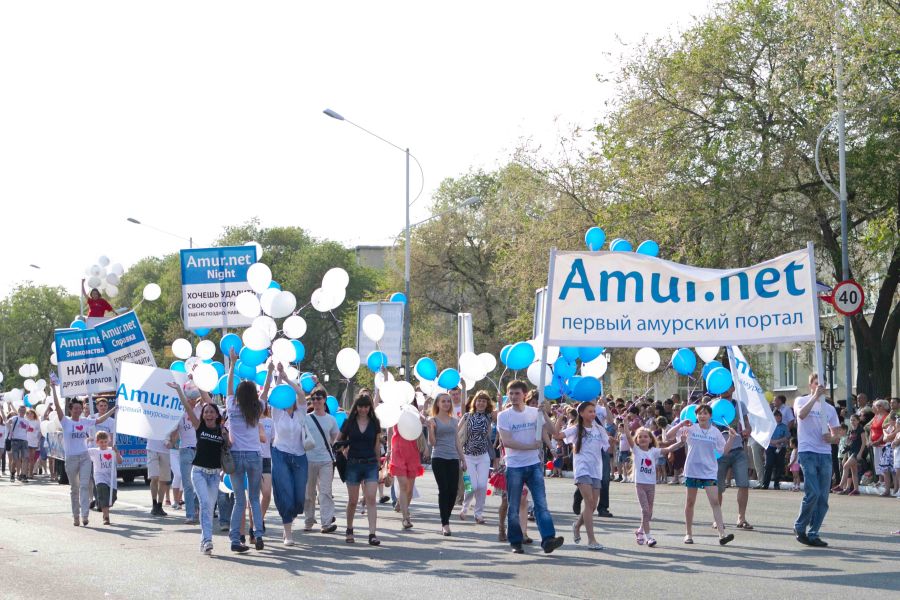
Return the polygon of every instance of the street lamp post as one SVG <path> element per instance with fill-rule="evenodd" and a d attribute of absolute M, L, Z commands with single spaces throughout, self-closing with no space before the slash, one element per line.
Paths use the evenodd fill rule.
<path fill-rule="evenodd" d="M 193 248 L 192 236 L 186 237 L 161 229 L 152 225 L 146 224 L 139 220 L 132 217 L 127 217 L 126 220 L 131 223 L 143 226 L 173 237 L 184 240 L 189 242 L 189 248 Z"/>
<path fill-rule="evenodd" d="M 827 354 L 827 363 L 826 367 L 828 374 L 828 382 L 830 390 L 830 395 L 832 402 L 835 402 L 834 394 L 835 384 L 834 378 L 836 369 L 835 362 L 835 355 L 843 346 L 845 339 L 845 332 L 844 325 L 840 324 L 830 328 L 825 327 L 823 323 L 820 327 L 823 334 L 823 349 Z M 850 407 L 848 400 L 848 410 Z"/>
<path fill-rule="evenodd" d="M 409 364 L 410 360 L 410 305 L 411 297 L 410 293 L 411 235 L 411 229 L 415 227 L 442 215 L 472 204 L 481 199 L 477 197 L 470 198 L 458 205 L 439 214 L 414 224 L 410 224 L 410 159 L 415 160 L 421 174 L 422 170 L 421 164 L 415 156 L 411 154 L 409 148 L 404 148 L 347 119 L 342 115 L 331 109 L 325 109 L 323 113 L 332 118 L 347 123 L 404 153 L 405 157 L 405 219 L 404 286 L 406 301 L 404 308 L 404 326 L 403 339 L 404 353 L 403 375 L 408 382 L 411 376 Z"/>

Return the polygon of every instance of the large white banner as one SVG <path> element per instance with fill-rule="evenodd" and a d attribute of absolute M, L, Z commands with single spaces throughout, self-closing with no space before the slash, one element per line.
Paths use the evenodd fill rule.
<path fill-rule="evenodd" d="M 634 253 L 616 252 L 555 252 L 551 254 L 545 344 L 558 346 L 657 347 L 751 344 L 797 341 L 815 341 L 817 332 L 815 265 L 811 246 L 747 268 L 724 270 L 697 268 Z"/>
<path fill-rule="evenodd" d="M 777 424 L 770 406 L 764 395 L 764 390 L 757 379 L 751 367 L 738 346 L 730 346 L 727 350 L 732 375 L 734 382 L 736 400 L 747 407 L 747 416 L 752 430 L 751 435 L 763 448 L 767 448 Z"/>
<path fill-rule="evenodd" d="M 403 322 L 404 316 L 405 304 L 401 302 L 359 302 L 358 306 L 357 327 L 357 351 L 364 364 L 371 351 L 380 350 L 388 356 L 388 366 L 397 367 L 402 365 Z M 362 321 L 370 314 L 377 314 L 382 317 L 385 325 L 385 330 L 382 338 L 377 344 L 369 339 L 362 331 Z"/>
<path fill-rule="evenodd" d="M 247 327 L 252 323 L 252 319 L 245 317 L 237 312 L 235 298 L 244 291 L 254 292 L 247 281 L 247 272 L 250 266 L 257 261 L 256 246 L 245 246 L 197 249 L 184 249 L 180 252 L 183 299 L 183 316 L 185 329 L 208 328 Z"/>
<path fill-rule="evenodd" d="M 187 374 L 122 361 L 119 367 L 119 383 L 116 396 L 117 412 L 117 432 L 149 439 L 164 440 L 177 425 L 183 414 L 183 408 L 177 392 L 167 385 L 173 380 L 181 386 L 187 381 Z"/>

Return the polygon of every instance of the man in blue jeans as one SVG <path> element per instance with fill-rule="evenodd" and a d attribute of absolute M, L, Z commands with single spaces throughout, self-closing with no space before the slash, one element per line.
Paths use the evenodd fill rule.
<path fill-rule="evenodd" d="M 830 492 L 832 472 L 831 445 L 839 441 L 838 425 L 839 421 L 835 408 L 825 401 L 825 389 L 819 386 L 817 373 L 809 377 L 810 394 L 796 399 L 794 405 L 797 423 L 798 457 L 804 480 L 804 495 L 794 529 L 798 541 L 803 544 L 816 547 L 825 547 L 829 545 L 819 537 L 819 531 L 828 510 L 828 496 Z"/>
<path fill-rule="evenodd" d="M 542 538 L 541 545 L 545 553 L 551 553 L 563 544 L 563 537 L 557 537 L 551 516 L 547 506 L 544 484 L 544 471 L 542 459 L 543 444 L 550 441 L 543 427 L 543 416 L 537 408 L 525 406 L 527 386 L 524 382 L 516 380 L 509 383 L 507 390 L 508 406 L 498 417 L 498 429 L 506 454 L 506 466 L 507 492 L 509 500 L 508 521 L 508 538 L 514 553 L 523 554 L 523 534 L 519 520 L 519 509 L 523 486 L 527 486 L 533 499 L 535 519 Z"/>

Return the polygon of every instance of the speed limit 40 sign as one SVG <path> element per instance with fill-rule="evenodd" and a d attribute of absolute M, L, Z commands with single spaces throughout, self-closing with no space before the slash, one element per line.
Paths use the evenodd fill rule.
<path fill-rule="evenodd" d="M 855 280 L 846 280 L 837 284 L 834 288 L 831 295 L 833 307 L 841 314 L 847 316 L 853 316 L 861 311 L 864 303 L 864 294 L 863 289 Z"/>

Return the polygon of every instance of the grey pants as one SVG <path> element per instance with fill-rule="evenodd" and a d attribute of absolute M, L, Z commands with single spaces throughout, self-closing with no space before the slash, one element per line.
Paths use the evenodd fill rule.
<path fill-rule="evenodd" d="M 749 446 L 751 452 L 754 469 L 757 475 L 756 480 L 761 483 L 763 477 L 765 472 L 764 461 L 764 448 L 752 438 L 750 438 Z"/>
<path fill-rule="evenodd" d="M 73 517 L 78 518 L 80 513 L 81 519 L 87 519 L 89 514 L 89 507 L 91 499 L 90 485 L 92 469 L 92 464 L 88 453 L 71 456 L 67 456 L 65 460 L 65 470 L 69 481 L 71 505 Z"/>

